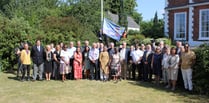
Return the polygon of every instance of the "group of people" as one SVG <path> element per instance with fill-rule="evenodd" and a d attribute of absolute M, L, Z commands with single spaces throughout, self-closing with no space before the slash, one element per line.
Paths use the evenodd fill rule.
<path fill-rule="evenodd" d="M 115 47 L 114 43 L 111 43 L 107 46 L 102 43 L 93 43 L 91 47 L 88 40 L 84 41 L 84 46 L 81 46 L 81 42 L 77 40 L 77 44 L 78 45 L 74 46 L 74 42 L 70 42 L 69 45 L 61 43 L 56 45 L 54 49 L 54 44 L 46 45 L 45 49 L 41 44 L 41 40 L 37 40 L 35 45 L 29 49 L 28 43 L 23 44 L 24 49 L 21 49 L 15 53 L 19 56 L 19 63 L 17 75 L 19 78 L 19 71 L 22 70 L 22 74 L 21 81 L 30 80 L 30 66 L 32 63 L 31 58 L 33 62 L 33 72 L 32 81 L 36 81 L 38 75 L 39 80 L 43 80 L 44 76 L 48 81 L 52 78 L 57 79 L 61 79 L 63 82 L 67 79 L 73 79 L 77 80 L 82 79 L 98 80 L 107 81 L 112 79 L 116 82 L 122 79 L 131 79 L 144 81 L 150 82 L 154 76 L 154 80 L 157 85 L 159 84 L 161 80 L 166 84 L 166 88 L 170 88 L 175 91 L 176 86 L 176 82 L 178 78 L 179 73 L 181 73 L 183 78 L 184 84 L 185 89 L 192 91 L 192 66 L 194 63 L 196 58 L 194 52 L 190 50 L 189 44 L 181 45 L 183 44 L 179 41 L 176 42 L 176 47 L 171 47 L 171 48 L 162 41 L 157 46 L 155 43 L 146 45 L 142 44 L 139 46 L 138 44 L 132 45 L 127 49 L 127 43 L 123 42 L 119 47 Z M 27 70 L 27 79 L 25 76 Z M 42 75 L 45 74 L 45 76 Z"/>

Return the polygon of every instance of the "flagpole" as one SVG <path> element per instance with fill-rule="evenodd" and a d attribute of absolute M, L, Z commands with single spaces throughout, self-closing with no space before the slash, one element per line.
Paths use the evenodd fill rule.
<path fill-rule="evenodd" d="M 103 26 L 103 0 L 101 0 L 101 29 Z"/>
<path fill-rule="evenodd" d="M 103 24 L 104 20 L 103 22 L 104 18 L 104 0 L 101 0 L 101 35 L 100 33 L 101 37 L 103 37 L 105 44 L 108 45 L 108 43 L 107 36 L 105 35 L 103 35 Z"/>

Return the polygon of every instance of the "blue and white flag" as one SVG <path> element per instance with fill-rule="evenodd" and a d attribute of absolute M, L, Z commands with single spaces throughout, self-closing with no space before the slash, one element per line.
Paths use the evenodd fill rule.
<path fill-rule="evenodd" d="M 115 40 L 119 41 L 121 39 L 121 35 L 122 37 L 124 32 L 125 32 L 125 28 L 123 27 L 119 27 L 121 26 L 117 25 L 111 21 L 105 18 L 104 17 L 103 26 L 103 33 L 107 35 L 109 37 Z"/>

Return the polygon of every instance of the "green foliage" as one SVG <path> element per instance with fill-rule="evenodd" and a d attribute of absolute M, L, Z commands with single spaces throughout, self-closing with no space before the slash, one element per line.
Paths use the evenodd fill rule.
<path fill-rule="evenodd" d="M 123 1 L 121 0 L 104 0 L 105 5 L 104 3 L 105 12 L 106 11 L 111 11 L 113 13 L 118 14 L 119 13 L 120 5 L 120 1 Z M 131 14 L 135 11 L 135 7 L 137 6 L 136 0 L 123 0 L 124 4 L 124 11 L 128 14 L 130 15 Z"/>
<path fill-rule="evenodd" d="M 155 40 L 157 41 L 155 42 L 159 43 L 160 41 L 164 41 L 164 44 L 171 45 L 172 43 L 171 39 L 167 38 L 159 38 Z"/>
<path fill-rule="evenodd" d="M 198 48 L 194 50 L 196 55 L 196 62 L 193 67 L 193 75 L 194 89 L 195 91 L 201 94 L 205 94 L 209 95 L 209 74 L 208 76 L 209 72 L 209 46 L 205 44 L 203 45 Z"/>
<path fill-rule="evenodd" d="M 72 9 L 69 10 L 68 15 L 72 16 L 79 20 L 81 24 L 87 27 L 95 33 L 97 33 L 100 29 L 101 25 L 100 10 L 100 0 L 84 0 L 82 1 L 81 1 L 77 3 L 72 5 Z"/>
<path fill-rule="evenodd" d="M 87 28 L 89 27 L 84 27 L 78 20 L 73 17 L 59 17 L 61 18 L 53 17 L 48 17 L 42 22 L 41 26 L 42 25 L 41 27 L 44 32 L 45 35 L 47 35 L 43 37 L 45 38 L 41 38 L 46 42 L 44 43 L 56 42 L 58 42 L 57 43 L 62 41 L 63 42 L 71 41 L 84 40 L 90 40 L 90 42 L 97 40 L 97 38 L 95 34 L 91 31 Z"/>
<path fill-rule="evenodd" d="M 136 11 L 134 11 L 131 15 L 137 24 L 140 24 L 141 23 L 143 18 L 142 19 L 142 14 L 141 14 Z"/>
<path fill-rule="evenodd" d="M 135 35 L 140 34 L 140 32 L 135 30 L 129 30 L 127 34 L 128 36 L 131 35 Z"/>
<path fill-rule="evenodd" d="M 149 21 L 145 21 L 141 22 L 140 27 L 141 27 L 140 29 L 142 34 L 146 36 L 146 37 L 155 38 L 155 39 L 164 37 L 164 23 L 163 19 L 158 19 L 157 14 L 156 12 L 154 19 Z"/>
<path fill-rule="evenodd" d="M 142 43 L 148 45 L 146 44 L 151 44 L 151 42 L 152 38 L 145 38 L 142 42 Z"/>
<path fill-rule="evenodd" d="M 128 15 L 132 17 L 133 17 L 133 18 L 138 25 L 142 20 L 142 15 L 135 10 L 136 6 L 137 8 L 137 4 L 136 0 L 108 0 L 104 0 L 104 9 L 105 11 L 109 11 L 115 14 L 120 14 L 122 18 L 122 19 L 126 19 L 126 17 L 125 18 L 122 16 L 127 16 Z M 124 23 L 118 23 L 124 25 L 125 23 L 125 27 L 127 25 L 125 20 L 121 20 L 122 22 L 124 21 Z M 121 5 L 121 1 L 123 2 L 123 6 L 124 7 L 120 6 Z M 121 9 L 123 9 L 122 12 L 123 12 L 121 15 Z"/>
<path fill-rule="evenodd" d="M 145 38 L 145 36 L 140 34 L 140 32 L 139 31 L 129 30 L 127 34 L 128 44 L 136 44 L 137 43 L 138 44 L 139 43 L 140 45 Z"/>
<path fill-rule="evenodd" d="M 58 6 L 57 4 L 58 0 L 17 0 L 11 0 L 10 2 L 5 5 L 4 6 L 5 11 L 3 12 L 6 16 L 10 18 L 17 17 L 22 17 L 29 22 L 30 25 L 34 25 L 35 23 L 35 26 L 39 24 L 42 18 L 45 18 L 47 16 L 58 16 L 60 12 L 58 8 L 56 7 Z"/>
<path fill-rule="evenodd" d="M 1 64 L 3 69 L 10 69 L 15 63 L 16 57 L 15 59 L 14 48 L 15 48 L 19 45 L 17 44 L 21 42 L 19 41 L 33 41 L 32 38 L 29 37 L 32 36 L 27 33 L 32 32 L 32 29 L 27 21 L 26 22 L 24 18 L 13 18 L 10 20 L 4 17 L 0 16 L 0 22 L 1 20 L 0 27 L 0 40 L 1 38 L 0 46 L 0 50 Z"/>

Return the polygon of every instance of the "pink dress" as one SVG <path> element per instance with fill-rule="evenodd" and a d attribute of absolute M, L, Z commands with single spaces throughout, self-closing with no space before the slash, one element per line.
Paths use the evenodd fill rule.
<path fill-rule="evenodd" d="M 82 63 L 77 62 L 80 61 L 82 61 L 82 54 L 80 53 L 76 53 L 75 51 L 73 64 L 74 68 L 74 78 L 77 79 L 82 79 Z"/>

